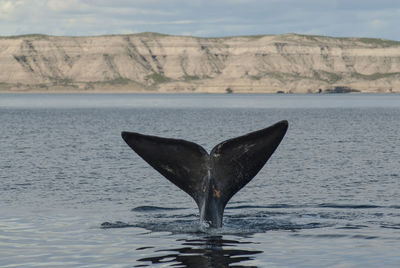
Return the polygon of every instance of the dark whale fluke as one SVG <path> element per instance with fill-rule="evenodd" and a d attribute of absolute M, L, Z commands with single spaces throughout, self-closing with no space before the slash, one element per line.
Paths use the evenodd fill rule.
<path fill-rule="evenodd" d="M 200 145 L 188 141 L 177 139 L 170 139 L 130 132 L 122 132 L 121 136 L 130 147 L 141 157 L 155 169 L 170 181 L 187 193 L 195 200 L 199 209 L 201 220 L 206 222 L 212 227 L 221 227 L 224 209 L 230 198 L 249 182 L 261 169 L 271 156 L 282 140 L 288 128 L 288 122 L 284 120 L 264 129 L 250 133 L 246 135 L 227 140 L 215 146 L 209 155 Z"/>

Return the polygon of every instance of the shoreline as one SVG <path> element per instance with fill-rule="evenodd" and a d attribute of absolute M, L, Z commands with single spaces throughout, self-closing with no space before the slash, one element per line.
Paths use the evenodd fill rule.
<path fill-rule="evenodd" d="M 358 92 L 323 92 L 319 93 L 301 92 L 288 93 L 276 92 L 263 92 L 245 91 L 228 93 L 226 92 L 222 92 L 192 91 L 155 91 L 151 90 L 147 91 L 127 90 L 88 90 L 84 91 L 80 90 L 32 90 L 20 91 L 4 90 L 0 90 L 0 95 L 5 94 L 13 94 L 17 95 L 21 94 L 35 94 L 39 95 L 44 94 L 55 94 L 53 95 L 62 94 L 80 94 L 84 95 L 99 94 L 127 94 L 150 95 L 154 94 L 171 95 L 199 95 L 203 94 L 218 95 L 255 95 L 259 94 L 266 95 L 334 95 L 338 94 L 345 95 L 393 95 L 400 94 L 400 92 Z"/>

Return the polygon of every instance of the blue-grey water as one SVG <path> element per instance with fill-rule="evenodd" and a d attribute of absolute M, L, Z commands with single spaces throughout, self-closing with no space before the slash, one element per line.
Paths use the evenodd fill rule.
<path fill-rule="evenodd" d="M 138 95 L 134 94 L 58 95 L 0 94 L 0 267 L 325 267 L 400 267 L 400 95 L 206 95 Z M 288 133 L 275 153 L 257 176 L 230 201 L 225 211 L 224 226 L 221 230 L 207 230 L 199 223 L 197 207 L 191 198 L 152 169 L 125 144 L 119 133 L 124 130 L 193 141 L 210 150 L 221 141 L 263 128 L 283 119 L 290 121 Z"/>

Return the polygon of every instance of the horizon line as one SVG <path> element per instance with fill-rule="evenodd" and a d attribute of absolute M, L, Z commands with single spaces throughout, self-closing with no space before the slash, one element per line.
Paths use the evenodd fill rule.
<path fill-rule="evenodd" d="M 158 36 L 181 37 L 189 37 L 203 39 L 214 39 L 237 38 L 243 37 L 252 38 L 261 38 L 267 36 L 279 36 L 292 35 L 308 37 L 328 38 L 335 39 L 370 39 L 386 41 L 400 42 L 399 40 L 390 39 L 374 37 L 366 37 L 344 36 L 333 36 L 325 35 L 309 34 L 293 33 L 271 34 L 258 34 L 242 35 L 220 36 L 214 36 L 210 37 L 204 36 L 187 35 L 181 34 L 183 35 L 167 34 L 163 33 L 146 31 L 147 32 L 128 33 L 110 34 L 88 35 L 55 35 L 39 33 L 30 33 L 15 35 L 0 35 L 0 38 L 5 39 L 10 38 L 37 37 L 66 37 L 77 38 L 100 37 L 123 36 L 129 36 L 152 35 Z"/>

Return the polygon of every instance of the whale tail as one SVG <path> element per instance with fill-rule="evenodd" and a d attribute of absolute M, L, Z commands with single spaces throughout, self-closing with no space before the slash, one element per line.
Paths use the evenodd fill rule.
<path fill-rule="evenodd" d="M 196 202 L 200 212 L 201 219 L 207 222 L 213 227 L 221 227 L 224 208 L 232 196 L 247 184 L 258 173 L 268 160 L 281 142 L 288 128 L 288 123 L 285 119 L 267 128 L 225 141 L 215 146 L 209 155 L 199 144 L 183 140 L 164 138 L 131 132 L 122 132 L 121 135 L 125 142 L 143 159 L 166 178 L 191 196 Z"/>

